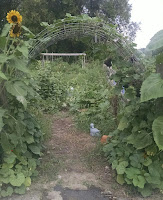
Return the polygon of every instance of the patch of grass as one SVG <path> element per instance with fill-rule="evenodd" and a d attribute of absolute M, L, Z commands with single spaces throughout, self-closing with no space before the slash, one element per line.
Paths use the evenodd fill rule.
<path fill-rule="evenodd" d="M 58 173 L 62 168 L 63 170 L 64 164 L 63 160 L 62 160 L 58 158 L 54 157 L 54 155 L 46 154 L 45 154 L 41 161 L 41 164 L 38 170 L 39 170 L 40 177 L 41 175 L 42 177 L 42 178 L 48 181 L 56 180 L 57 178 Z"/>
<path fill-rule="evenodd" d="M 69 111 L 65 110 L 66 111 L 60 111 L 56 113 L 53 117 L 53 119 L 56 119 L 54 120 L 59 119 L 66 118 L 70 116 L 72 116 L 72 115 Z"/>
<path fill-rule="evenodd" d="M 91 184 L 89 181 L 88 181 L 84 181 L 83 184 L 85 186 L 88 188 L 92 188 L 90 187 L 94 185 L 93 181 Z"/>
<path fill-rule="evenodd" d="M 58 179 L 57 184 L 55 185 L 61 186 L 63 184 L 63 180 L 62 179 Z"/>
<path fill-rule="evenodd" d="M 42 111 L 38 110 L 37 110 L 33 107 L 30 108 L 31 111 L 36 117 L 38 121 L 42 131 L 44 138 L 45 142 L 46 141 L 50 139 L 52 134 L 52 130 L 53 116 L 49 114 L 44 114 Z"/>
<path fill-rule="evenodd" d="M 105 160 L 102 149 L 102 144 L 101 146 L 100 142 L 97 142 L 97 144 L 95 148 L 89 152 L 86 152 L 84 156 L 85 160 L 84 158 L 84 161 L 89 169 L 93 171 L 94 171 L 94 168 L 102 165 L 105 163 Z M 99 138 L 98 139 L 99 141 Z"/>

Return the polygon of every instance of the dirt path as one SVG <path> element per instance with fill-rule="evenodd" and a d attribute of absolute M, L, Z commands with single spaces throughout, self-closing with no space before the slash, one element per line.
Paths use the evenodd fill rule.
<path fill-rule="evenodd" d="M 114 174 L 108 165 L 108 163 L 98 154 L 99 150 L 98 148 L 99 138 L 93 138 L 88 134 L 77 130 L 71 116 L 68 116 L 68 113 L 62 113 L 58 116 L 54 116 L 53 123 L 52 131 L 52 135 L 49 141 L 45 144 L 46 148 L 44 155 L 41 160 L 40 170 L 40 177 L 36 179 L 30 188 L 26 195 L 21 196 L 17 196 L 7 199 L 10 200 L 141 200 L 145 198 L 141 198 L 136 192 L 135 197 L 133 197 L 129 194 L 134 192 L 127 188 L 122 187 L 114 181 Z M 162 197 L 152 196 L 154 197 L 146 198 L 146 200 L 163 200 Z"/>

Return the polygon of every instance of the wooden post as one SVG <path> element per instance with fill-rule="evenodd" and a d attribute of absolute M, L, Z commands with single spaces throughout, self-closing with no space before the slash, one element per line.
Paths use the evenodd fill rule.
<path fill-rule="evenodd" d="M 42 63 L 43 68 L 44 66 L 44 56 L 43 54 Z"/>
<path fill-rule="evenodd" d="M 84 68 L 84 60 L 82 55 L 82 68 Z"/>
<path fill-rule="evenodd" d="M 46 48 L 46 54 L 47 52 L 46 57 L 46 61 L 48 61 L 48 50 Z"/>
<path fill-rule="evenodd" d="M 97 34 L 95 32 L 95 43 L 97 43 Z"/>
<path fill-rule="evenodd" d="M 83 57 L 83 67 L 85 67 L 85 54 Z"/>

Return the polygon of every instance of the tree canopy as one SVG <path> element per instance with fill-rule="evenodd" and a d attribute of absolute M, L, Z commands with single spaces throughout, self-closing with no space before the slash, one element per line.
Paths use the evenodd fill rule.
<path fill-rule="evenodd" d="M 131 15 L 131 10 L 132 8 L 128 0 L 101 0 L 22 0 L 19 8 L 22 12 L 24 19 L 24 24 L 31 29 L 34 33 L 38 33 L 41 29 L 40 24 L 43 20 L 52 24 L 53 20 L 60 19 L 65 17 L 66 13 L 70 13 L 72 15 L 79 15 L 85 13 L 92 17 L 98 16 L 109 22 L 117 25 L 117 29 L 121 32 L 130 37 L 130 39 L 134 39 L 136 32 L 138 28 L 138 24 L 130 21 Z"/>
<path fill-rule="evenodd" d="M 93 17 L 97 16 L 103 19 L 107 22 L 116 25 L 118 31 L 124 33 L 125 36 L 132 40 L 135 38 L 136 32 L 139 27 L 137 23 L 130 21 L 131 15 L 131 11 L 132 7 L 129 3 L 129 0 L 74 0 L 3 0 L 0 9 L 0 29 L 6 21 L 6 16 L 7 12 L 11 10 L 16 9 L 20 12 L 23 17 L 23 24 L 31 30 L 35 34 L 39 33 L 44 28 L 39 24 L 42 22 L 47 22 L 50 24 L 54 22 L 55 20 L 64 18 L 66 15 L 66 13 L 70 13 L 72 15 L 88 14 L 89 16 Z M 74 42 L 71 42 L 72 46 L 68 41 L 64 42 L 60 41 L 54 49 L 60 49 L 65 50 L 66 42 L 68 46 L 74 47 Z M 75 48 L 79 46 L 75 42 Z M 72 52 L 72 47 L 71 50 Z"/>

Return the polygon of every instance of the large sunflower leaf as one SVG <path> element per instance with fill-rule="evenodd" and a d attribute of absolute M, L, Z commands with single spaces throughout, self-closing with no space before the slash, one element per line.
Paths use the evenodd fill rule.
<path fill-rule="evenodd" d="M 21 46 L 19 46 L 18 45 L 17 50 L 22 53 L 24 57 L 28 58 L 28 48 L 25 44 Z"/>
<path fill-rule="evenodd" d="M 27 103 L 27 102 L 25 98 L 25 97 L 27 94 L 26 84 L 25 86 L 24 82 L 18 81 L 14 83 L 10 81 L 9 81 L 5 83 L 5 85 L 7 92 L 8 92 L 17 98 L 17 100 L 23 104 L 26 109 Z"/>
<path fill-rule="evenodd" d="M 144 102 L 149 100 L 154 99 L 161 97 L 163 97 L 163 78 L 162 80 L 160 74 L 156 73 L 155 74 L 151 74 L 143 83 L 141 89 L 141 102 Z"/>
<path fill-rule="evenodd" d="M 4 54 L 0 54 L 0 63 L 3 63 L 7 61 L 8 60 L 8 56 Z"/>
<path fill-rule="evenodd" d="M 162 116 L 158 117 L 158 118 L 154 120 L 152 127 L 153 132 L 154 140 L 157 145 L 159 149 L 159 150 L 163 150 L 163 116 Z"/>
<path fill-rule="evenodd" d="M 1 37 L 6 36 L 9 32 L 10 28 L 10 24 L 5 24 L 5 25 L 2 31 L 1 36 Z"/>
<path fill-rule="evenodd" d="M 9 65 L 10 66 L 15 68 L 25 73 L 30 73 L 29 69 L 27 67 L 27 62 L 29 62 L 25 59 L 19 59 L 16 57 L 14 57 L 14 58 L 10 60 Z"/>
<path fill-rule="evenodd" d="M 27 100 L 23 97 L 25 96 L 17 96 L 17 98 L 16 96 L 17 100 L 23 104 L 25 109 L 27 108 Z"/>
<path fill-rule="evenodd" d="M 12 93 L 12 95 L 17 97 L 18 96 L 26 96 L 27 95 L 27 91 L 21 86 L 20 82 L 14 82 L 16 83 L 10 82 L 9 81 L 5 83 L 6 89 L 11 95 Z"/>
<path fill-rule="evenodd" d="M 5 48 L 6 42 L 6 37 L 4 36 L 2 37 L 0 37 L 0 49 L 4 50 L 3 49 Z"/>
<path fill-rule="evenodd" d="M 14 56 L 14 55 L 7 56 L 6 54 L 0 54 L 0 63 L 4 63 L 9 60 L 15 57 Z"/>
<path fill-rule="evenodd" d="M 29 38 L 34 38 L 35 35 L 26 27 L 24 26 L 21 27 L 28 33 L 25 33 L 25 35 L 28 34 Z"/>
<path fill-rule="evenodd" d="M 8 80 L 4 73 L 1 71 L 0 72 L 0 77 L 3 79 Z"/>

